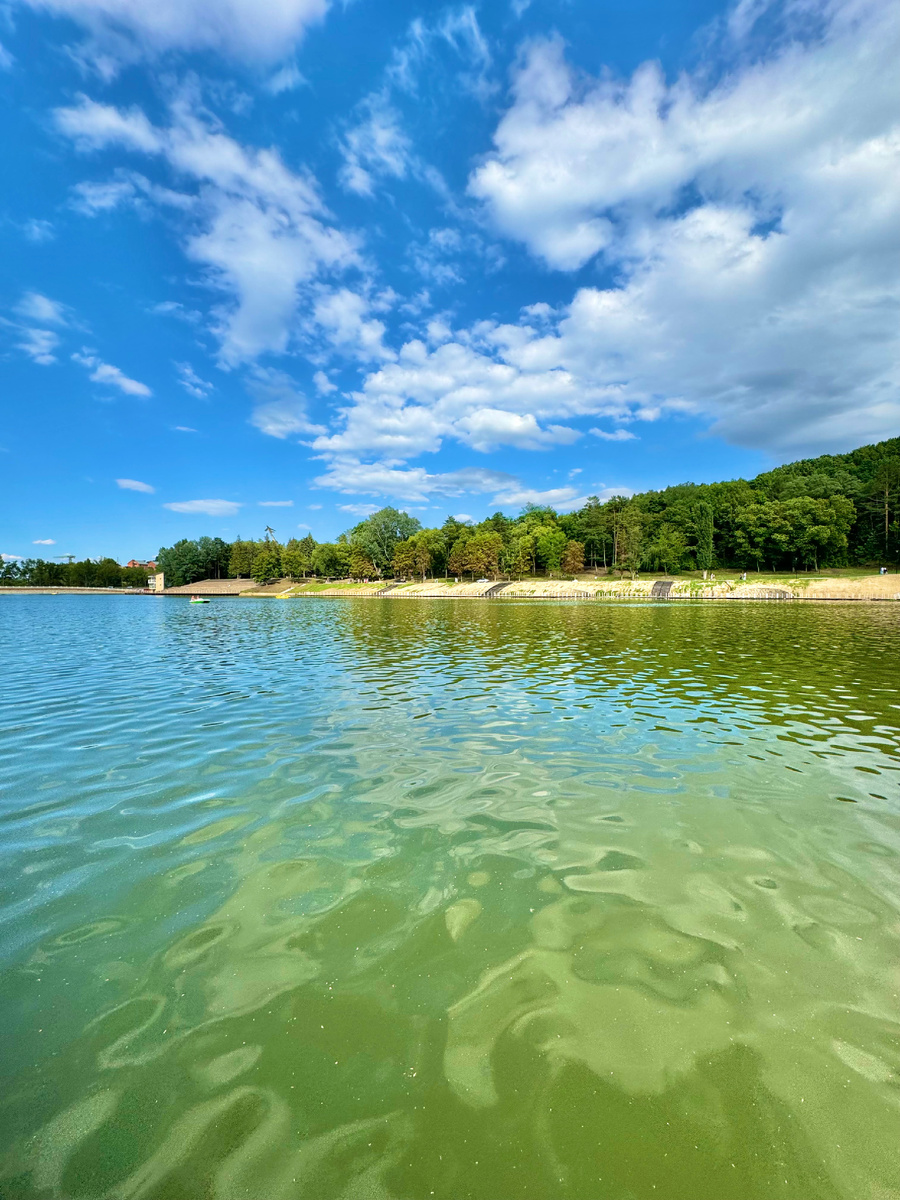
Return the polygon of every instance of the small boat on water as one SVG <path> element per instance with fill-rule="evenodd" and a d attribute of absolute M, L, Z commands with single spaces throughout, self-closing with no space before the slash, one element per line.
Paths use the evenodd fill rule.
<path fill-rule="evenodd" d="M 211 602 L 207 599 L 199 597 L 191 597 L 189 603 L 194 604 L 207 604 Z"/>

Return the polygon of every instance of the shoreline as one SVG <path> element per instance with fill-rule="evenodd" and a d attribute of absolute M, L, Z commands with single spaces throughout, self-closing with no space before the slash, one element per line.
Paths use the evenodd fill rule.
<path fill-rule="evenodd" d="M 285 580 L 261 587 L 246 579 L 208 580 L 155 593 L 144 589 L 0 587 L 0 595 L 110 595 L 129 596 L 231 598 L 308 599 L 362 598 L 369 599 L 493 599 L 580 601 L 642 601 L 651 602 L 725 600 L 775 601 L 808 600 L 869 602 L 900 602 L 900 574 L 846 578 L 799 579 L 743 582 L 739 578 L 710 581 L 687 579 L 489 581 L 480 583 L 453 583 L 439 579 L 422 582 L 357 584 L 349 582 L 326 585 L 312 581 L 295 583 Z"/>

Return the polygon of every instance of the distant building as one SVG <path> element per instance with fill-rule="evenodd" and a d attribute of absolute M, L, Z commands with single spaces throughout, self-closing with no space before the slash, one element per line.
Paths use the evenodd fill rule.
<path fill-rule="evenodd" d="M 164 573 L 159 573 L 149 576 L 147 580 L 147 586 L 150 591 L 162 593 L 165 589 L 165 580 Z"/>
<path fill-rule="evenodd" d="M 124 565 L 127 568 L 140 568 L 146 570 L 155 572 L 157 568 L 157 564 L 152 561 L 145 561 L 132 559 Z"/>

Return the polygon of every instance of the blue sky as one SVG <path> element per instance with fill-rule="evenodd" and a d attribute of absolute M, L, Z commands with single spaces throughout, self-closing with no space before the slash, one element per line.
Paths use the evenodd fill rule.
<path fill-rule="evenodd" d="M 588 496 L 753 474 L 775 463 L 897 435 L 900 346 L 900 84 L 900 10 L 871 0 L 658 4 L 499 2 L 487 6 L 309 0 L 16 0 L 1 5 L 0 358 L 0 544 L 3 555 L 148 556 L 183 535 L 258 536 L 265 525 L 326 540 L 388 502 L 436 525 L 448 513 L 477 517 L 537 500 L 570 510 Z"/>

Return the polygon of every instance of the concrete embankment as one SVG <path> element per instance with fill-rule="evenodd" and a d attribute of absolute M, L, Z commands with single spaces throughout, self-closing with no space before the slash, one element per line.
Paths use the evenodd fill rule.
<path fill-rule="evenodd" d="M 851 578 L 803 578 L 744 581 L 737 579 L 707 580 L 545 580 L 457 583 L 440 579 L 398 584 L 301 584 L 291 585 L 283 581 L 266 589 L 246 590 L 242 595 L 272 595 L 287 599 L 310 597 L 334 598 L 358 596 L 396 600 L 432 598 L 586 600 L 823 600 L 900 601 L 900 574 Z"/>

